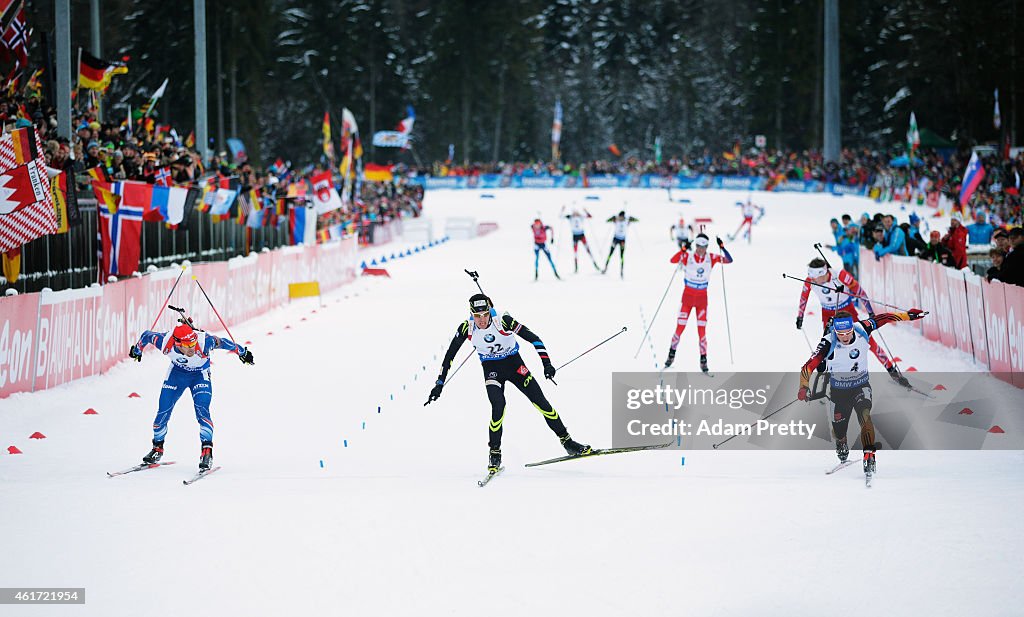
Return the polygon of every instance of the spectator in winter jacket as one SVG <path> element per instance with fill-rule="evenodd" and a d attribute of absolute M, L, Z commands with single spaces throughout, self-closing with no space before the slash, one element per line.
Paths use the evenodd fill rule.
<path fill-rule="evenodd" d="M 846 233 L 840 237 L 837 245 L 827 247 L 838 252 L 843 262 L 844 269 L 850 273 L 854 278 L 858 278 L 859 255 L 860 251 L 859 236 L 859 229 L 855 224 L 851 223 L 845 229 Z"/>
<path fill-rule="evenodd" d="M 907 255 L 905 236 L 903 230 L 894 224 L 896 219 L 891 215 L 887 214 L 883 218 L 882 222 L 884 230 L 884 234 L 883 245 L 876 245 L 873 249 L 877 260 L 886 254 Z"/>
<path fill-rule="evenodd" d="M 871 219 L 868 213 L 864 212 L 861 216 L 859 221 L 860 233 L 860 243 L 868 249 L 872 248 L 873 244 Z"/>
<path fill-rule="evenodd" d="M 942 244 L 948 248 L 952 256 L 952 260 L 956 269 L 961 269 L 967 266 L 967 231 L 961 222 L 961 218 L 959 213 L 954 213 L 949 231 L 941 240 Z"/>
<path fill-rule="evenodd" d="M 1008 232 L 1004 229 L 1001 228 L 996 230 L 993 236 L 993 240 L 995 247 L 1001 250 L 1004 254 L 1008 253 L 1011 248 Z"/>
<path fill-rule="evenodd" d="M 950 253 L 948 248 L 942 245 L 940 238 L 940 233 L 937 229 L 930 232 L 930 238 L 924 249 L 917 255 L 922 259 L 935 263 L 944 264 Z"/>
<path fill-rule="evenodd" d="M 1015 226 L 1008 234 L 1012 247 L 1011 251 L 1007 254 L 1000 269 L 1003 282 L 1020 286 L 1024 286 L 1024 229 Z"/>
<path fill-rule="evenodd" d="M 911 213 L 909 219 L 909 226 L 905 227 L 901 226 L 904 230 L 906 237 L 906 241 L 907 251 L 909 255 L 915 255 L 926 246 L 927 243 L 922 235 L 920 227 L 922 220 L 916 213 Z"/>
<path fill-rule="evenodd" d="M 995 228 L 985 220 L 985 214 L 982 212 L 978 212 L 974 224 L 966 226 L 969 244 L 974 244 L 989 245 Z"/>
<path fill-rule="evenodd" d="M 1005 257 L 1005 253 L 997 248 L 993 248 L 989 250 L 989 256 L 992 262 L 992 266 L 987 271 L 986 278 L 989 282 L 1002 280 L 1001 268 L 1004 262 Z"/>
<path fill-rule="evenodd" d="M 834 240 L 834 244 L 838 244 L 840 240 L 844 234 L 843 230 L 839 227 L 839 222 L 836 218 L 832 218 L 830 221 L 831 232 Z"/>

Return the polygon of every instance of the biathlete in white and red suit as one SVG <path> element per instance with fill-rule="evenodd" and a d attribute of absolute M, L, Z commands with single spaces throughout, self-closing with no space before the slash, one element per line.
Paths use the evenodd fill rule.
<path fill-rule="evenodd" d="M 742 211 L 743 219 L 736 232 L 729 237 L 730 241 L 740 236 L 740 232 L 745 226 L 747 229 L 745 236 L 750 244 L 752 237 L 751 233 L 754 222 L 754 215 L 757 210 L 763 215 L 764 210 L 762 207 L 754 205 L 749 199 L 747 202 L 737 202 L 736 205 L 741 207 Z"/>
<path fill-rule="evenodd" d="M 707 312 L 707 289 L 711 272 L 715 264 L 728 264 L 734 262 L 720 237 L 715 238 L 722 255 L 707 253 L 709 242 L 708 235 L 699 232 L 693 243 L 694 249 L 693 253 L 688 252 L 685 248 L 676 253 L 669 261 L 674 264 L 681 264 L 684 270 L 684 278 L 685 286 L 675 332 L 672 339 L 668 356 L 664 366 L 668 368 L 672 365 L 680 338 L 686 327 L 691 310 L 696 309 L 696 315 L 699 340 L 701 370 L 707 373 L 707 345 L 706 334 Z"/>
<path fill-rule="evenodd" d="M 810 293 L 812 288 L 820 303 L 823 331 L 827 333 L 833 318 L 839 311 L 846 311 L 856 317 L 855 300 L 873 317 L 875 312 L 859 283 L 849 272 L 840 269 L 837 273 L 827 266 L 826 262 L 820 258 L 815 258 L 808 265 L 808 275 L 804 282 L 803 289 L 801 293 L 796 324 L 797 329 L 802 329 L 803 318 Z M 886 369 L 894 381 L 904 387 L 910 387 L 910 383 L 898 370 L 893 362 L 873 338 L 867 338 L 870 350 Z"/>
<path fill-rule="evenodd" d="M 597 263 L 590 249 L 585 233 L 585 221 L 593 216 L 585 209 L 581 212 L 574 208 L 571 213 L 563 215 L 568 221 L 571 229 L 573 244 L 574 272 L 578 272 L 578 244 L 582 243 L 591 259 L 596 270 L 600 271 L 600 267 Z"/>

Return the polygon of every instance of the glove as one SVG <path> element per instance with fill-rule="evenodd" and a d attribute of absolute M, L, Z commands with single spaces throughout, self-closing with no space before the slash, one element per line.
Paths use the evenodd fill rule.
<path fill-rule="evenodd" d="M 906 377 L 899 372 L 898 368 L 894 364 L 894 366 L 888 368 L 887 370 L 894 382 L 901 386 L 909 389 L 912 388 L 912 384 L 908 381 Z"/>
<path fill-rule="evenodd" d="M 800 316 L 796 318 L 796 327 L 798 330 L 802 329 L 803 320 L 803 316 Z"/>
<path fill-rule="evenodd" d="M 253 365 L 254 361 L 252 352 L 247 349 L 243 349 L 239 354 L 240 361 L 244 364 Z"/>
<path fill-rule="evenodd" d="M 716 236 L 716 241 L 719 248 L 724 249 L 724 243 L 722 239 L 718 236 Z"/>
<path fill-rule="evenodd" d="M 911 321 L 921 319 L 929 313 L 917 308 L 913 308 L 907 311 L 909 317 Z"/>
<path fill-rule="evenodd" d="M 550 361 L 546 361 L 542 364 L 544 365 L 543 369 L 545 378 L 549 379 L 553 379 L 556 374 L 556 370 Z"/>
<path fill-rule="evenodd" d="M 137 362 L 141 362 L 142 358 L 142 353 L 140 349 L 136 345 L 132 345 L 129 351 L 129 357 L 137 361 Z"/>
<path fill-rule="evenodd" d="M 428 400 L 425 405 L 429 403 L 439 399 L 441 395 L 444 384 L 443 380 L 437 379 L 435 386 L 431 390 L 429 394 Z"/>
<path fill-rule="evenodd" d="M 797 395 L 798 400 L 806 402 L 808 399 L 808 389 L 806 386 L 802 386 L 799 390 Z"/>

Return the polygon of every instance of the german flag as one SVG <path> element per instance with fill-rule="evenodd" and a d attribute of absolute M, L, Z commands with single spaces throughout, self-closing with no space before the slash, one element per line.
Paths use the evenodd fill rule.
<path fill-rule="evenodd" d="M 111 79 L 115 75 L 128 73 L 128 67 L 122 62 L 109 62 L 95 57 L 80 49 L 80 59 L 79 66 L 78 87 L 99 91 L 104 91 L 109 87 Z"/>
<path fill-rule="evenodd" d="M 112 192 L 112 185 L 104 169 L 99 166 L 88 170 L 88 174 L 92 178 L 91 182 L 94 194 L 98 202 L 104 206 L 111 215 L 115 213 L 119 207 L 121 200 L 121 196 Z"/>
<path fill-rule="evenodd" d="M 15 165 L 20 165 L 28 163 L 34 160 L 38 157 L 34 133 L 34 129 L 26 128 L 15 129 L 12 133 L 12 143 L 15 159 Z"/>

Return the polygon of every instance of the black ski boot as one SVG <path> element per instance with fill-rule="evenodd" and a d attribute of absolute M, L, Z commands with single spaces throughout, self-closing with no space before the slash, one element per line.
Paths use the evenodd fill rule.
<path fill-rule="evenodd" d="M 874 475 L 876 467 L 875 451 L 865 451 L 863 455 L 863 470 L 865 474 Z"/>
<path fill-rule="evenodd" d="M 846 462 L 848 458 L 849 452 L 849 447 L 846 438 L 836 441 L 836 453 L 838 458 L 840 462 Z"/>
<path fill-rule="evenodd" d="M 573 440 L 569 434 L 567 434 L 560 438 L 560 442 L 569 456 L 580 456 L 591 452 L 591 446 L 586 444 L 581 444 Z"/>
<path fill-rule="evenodd" d="M 709 371 L 707 361 L 707 354 L 700 354 L 700 368 L 703 373 L 708 373 Z"/>
<path fill-rule="evenodd" d="M 895 364 L 887 369 L 890 376 L 897 384 L 903 387 L 908 389 L 912 388 L 912 386 L 905 376 L 901 374 L 901 373 Z"/>
<path fill-rule="evenodd" d="M 670 347 L 667 358 L 664 364 L 664 368 L 669 368 L 673 364 L 676 351 L 675 348 Z"/>
<path fill-rule="evenodd" d="M 212 442 L 204 441 L 202 444 L 201 456 L 199 465 L 199 469 L 201 472 L 209 470 L 212 466 L 212 461 L 213 457 L 212 450 Z"/>
<path fill-rule="evenodd" d="M 489 452 L 488 473 L 493 474 L 497 472 L 501 466 L 502 457 L 500 448 L 490 448 Z"/>
<path fill-rule="evenodd" d="M 159 462 L 163 455 L 164 451 L 164 441 L 153 440 L 151 451 L 141 460 L 145 464 L 155 464 Z"/>

